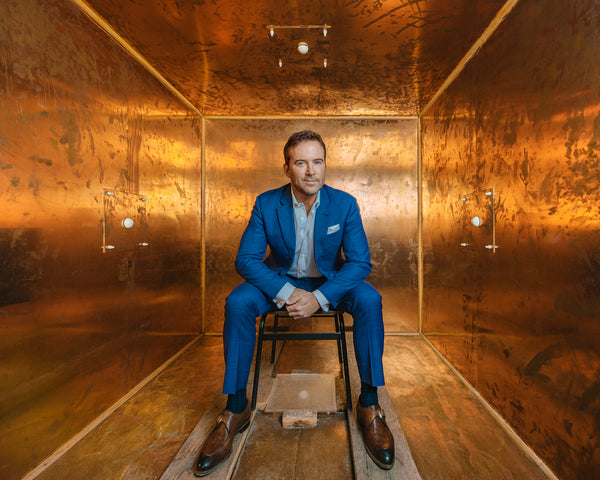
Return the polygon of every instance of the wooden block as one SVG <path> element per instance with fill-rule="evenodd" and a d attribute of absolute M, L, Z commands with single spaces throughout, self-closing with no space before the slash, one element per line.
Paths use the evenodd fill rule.
<path fill-rule="evenodd" d="M 317 426 L 317 422 L 318 418 L 316 411 L 308 410 L 288 410 L 283 412 L 282 419 L 282 424 L 284 428 L 313 428 Z"/>

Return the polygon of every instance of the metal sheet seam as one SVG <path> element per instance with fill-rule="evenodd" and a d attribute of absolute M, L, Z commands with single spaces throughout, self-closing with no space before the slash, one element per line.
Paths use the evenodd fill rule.
<path fill-rule="evenodd" d="M 135 60 L 185 105 L 193 111 L 198 116 L 202 117 L 205 115 L 195 106 L 159 72 L 132 46 L 105 20 L 83 0 L 69 0 L 76 6 L 95 23 Z"/>
<path fill-rule="evenodd" d="M 508 0 L 499 11 L 490 24 L 476 41 L 459 63 L 450 74 L 439 89 L 424 108 L 419 115 L 420 118 L 424 116 L 429 109 L 445 91 L 464 69 L 470 60 L 487 41 L 494 32 L 512 10 L 519 0 Z"/>
<path fill-rule="evenodd" d="M 205 334 L 205 319 L 206 279 L 206 147 L 206 125 L 205 119 L 203 116 L 201 123 L 201 193 L 201 246 L 201 334 Z"/>
<path fill-rule="evenodd" d="M 422 199 L 423 195 L 422 156 L 421 118 L 417 118 L 416 126 L 417 132 L 417 219 L 417 241 L 418 245 L 417 268 L 417 282 L 418 296 L 417 300 L 418 324 L 418 332 L 422 335 L 423 309 L 423 246 L 422 229 L 423 223 L 422 206 L 423 204 Z"/>
<path fill-rule="evenodd" d="M 551 470 L 529 445 L 527 445 L 502 416 L 495 409 L 468 381 L 433 344 L 423 333 L 421 336 L 431 349 L 450 370 L 453 375 L 468 389 L 470 393 L 488 412 L 500 426 L 523 452 L 528 457 L 539 467 L 549 480 L 559 480 L 557 476 Z"/>
<path fill-rule="evenodd" d="M 419 118 L 418 116 L 381 115 L 269 115 L 259 116 L 255 115 L 243 116 L 231 116 L 205 115 L 204 118 L 211 120 L 284 120 L 297 120 L 310 119 L 314 120 L 327 119 L 337 119 L 342 120 L 355 119 L 364 120 L 362 119 L 373 120 L 415 120 Z"/>
<path fill-rule="evenodd" d="M 105 420 L 129 400 L 181 356 L 194 344 L 202 337 L 197 336 L 135 386 L 128 392 L 86 426 L 33 469 L 20 479 L 23 480 L 32 480 L 36 478 L 57 461 Z"/>

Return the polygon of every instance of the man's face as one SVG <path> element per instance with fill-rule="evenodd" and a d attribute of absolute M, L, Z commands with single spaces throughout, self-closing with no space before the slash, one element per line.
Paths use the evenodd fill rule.
<path fill-rule="evenodd" d="M 289 149 L 289 164 L 284 164 L 284 169 L 285 173 L 290 180 L 294 190 L 294 193 L 298 201 L 304 203 L 305 200 L 315 197 L 324 184 L 326 168 L 323 148 L 319 142 L 315 140 L 308 140 L 300 143 Z"/>

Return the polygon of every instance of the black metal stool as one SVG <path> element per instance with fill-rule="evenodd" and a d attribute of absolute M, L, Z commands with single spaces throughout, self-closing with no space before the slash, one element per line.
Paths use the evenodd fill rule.
<path fill-rule="evenodd" d="M 251 409 L 255 410 L 256 406 L 263 340 L 272 340 L 271 363 L 274 362 L 276 343 L 277 340 L 336 340 L 338 349 L 338 358 L 343 367 L 343 377 L 344 375 L 348 411 L 352 410 L 350 383 L 349 374 L 348 359 L 345 336 L 345 328 L 342 311 L 334 310 L 327 312 L 320 311 L 312 315 L 311 318 L 318 317 L 327 317 L 334 318 L 336 332 L 277 332 L 279 318 L 290 318 L 287 310 L 274 310 L 266 313 L 261 316 L 258 338 L 256 349 L 256 356 Z M 274 325 L 272 334 L 264 331 L 266 318 L 271 314 L 274 316 Z"/>

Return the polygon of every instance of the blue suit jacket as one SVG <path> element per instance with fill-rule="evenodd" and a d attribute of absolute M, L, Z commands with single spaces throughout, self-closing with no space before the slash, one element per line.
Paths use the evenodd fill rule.
<path fill-rule="evenodd" d="M 369 249 L 356 200 L 351 195 L 325 185 L 321 189 L 320 204 L 316 212 L 314 232 L 314 254 L 317 268 L 327 279 L 319 289 L 332 306 L 336 306 L 344 294 L 366 278 L 371 269 Z M 249 223 L 242 237 L 235 264 L 237 272 L 247 281 L 257 287 L 270 298 L 274 298 L 288 280 L 286 275 L 293 261 L 295 250 L 295 224 L 292 203 L 291 184 L 265 192 L 257 197 Z M 267 245 L 270 251 L 266 259 Z"/>

